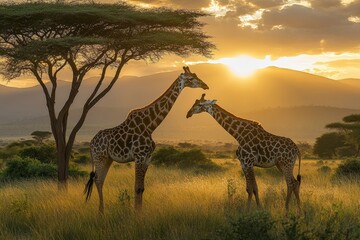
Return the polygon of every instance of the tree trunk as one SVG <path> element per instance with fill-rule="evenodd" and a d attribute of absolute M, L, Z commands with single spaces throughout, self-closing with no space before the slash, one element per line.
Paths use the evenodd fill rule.
<path fill-rule="evenodd" d="M 69 156 L 66 156 L 66 144 L 63 142 L 59 141 L 57 147 L 57 155 L 58 175 L 58 186 L 59 190 L 67 190 L 67 184 L 69 165 Z"/>

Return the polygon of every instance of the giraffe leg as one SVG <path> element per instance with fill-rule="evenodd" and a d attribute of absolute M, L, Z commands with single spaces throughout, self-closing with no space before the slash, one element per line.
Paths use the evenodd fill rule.
<path fill-rule="evenodd" d="M 144 190 L 144 181 L 146 172 L 148 167 L 148 163 L 146 162 L 136 162 L 135 167 L 135 208 L 136 210 L 141 211 L 142 207 L 142 197 Z"/>
<path fill-rule="evenodd" d="M 258 191 L 254 173 L 253 167 L 243 167 L 244 175 L 245 173 L 246 183 L 246 190 L 248 194 L 247 207 L 247 209 L 249 209 L 251 204 L 252 196 L 254 193 L 258 207 L 260 206 L 260 203 L 258 195 Z"/>
<path fill-rule="evenodd" d="M 283 169 L 287 186 L 287 193 L 286 200 L 285 204 L 286 214 L 287 215 L 289 211 L 289 205 L 291 198 L 291 196 L 292 192 L 296 191 L 296 188 L 297 182 L 294 177 L 292 171 L 292 169 Z M 296 197 L 296 192 L 295 195 Z"/>
<path fill-rule="evenodd" d="M 261 208 L 261 206 L 259 198 L 258 189 L 257 183 L 256 181 L 255 176 L 254 174 L 253 183 L 253 189 L 257 205 L 258 208 Z"/>
<path fill-rule="evenodd" d="M 301 212 L 301 205 L 299 193 L 300 189 L 300 182 L 296 181 L 295 185 L 294 192 L 296 198 L 297 204 L 297 211 L 299 215 Z"/>
<path fill-rule="evenodd" d="M 108 171 L 111 165 L 112 161 L 111 159 L 105 158 L 101 158 L 100 160 L 96 161 L 95 162 L 96 173 L 95 182 L 98 191 L 99 199 L 99 211 L 102 215 L 104 211 L 103 194 L 102 190 L 105 179 Z"/>

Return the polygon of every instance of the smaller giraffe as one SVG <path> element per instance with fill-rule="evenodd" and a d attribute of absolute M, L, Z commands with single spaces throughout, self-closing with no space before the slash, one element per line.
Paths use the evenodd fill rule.
<path fill-rule="evenodd" d="M 90 151 L 93 165 L 89 180 L 85 187 L 86 199 L 90 198 L 94 181 L 99 195 L 99 210 L 102 214 L 104 210 L 103 195 L 102 189 L 108 171 L 113 161 L 120 163 L 135 162 L 135 208 L 141 211 L 142 203 L 142 198 L 144 190 L 144 185 L 145 175 L 151 160 L 151 155 L 155 148 L 155 143 L 152 138 L 152 134 L 169 113 L 176 100 L 184 88 L 201 88 L 205 90 L 209 88 L 196 74 L 191 72 L 189 67 L 184 67 L 184 73 L 180 74 L 169 88 L 159 97 L 153 102 L 143 108 L 132 110 L 129 114 L 124 122 L 113 128 L 102 130 L 96 134 L 90 143 Z"/>
<path fill-rule="evenodd" d="M 257 206 L 260 207 L 258 189 L 253 168 L 255 166 L 265 168 L 275 166 L 284 174 L 287 185 L 287 193 L 285 206 L 287 214 L 289 209 L 289 202 L 293 191 L 297 201 L 297 207 L 299 214 L 301 210 L 300 205 L 299 191 L 301 179 L 300 172 L 300 163 L 301 159 L 299 150 L 295 143 L 289 138 L 274 135 L 265 131 L 261 125 L 257 122 L 237 117 L 222 108 L 216 104 L 216 100 L 204 100 L 205 94 L 203 94 L 201 99 L 197 100 L 187 114 L 187 119 L 193 115 L 203 112 L 207 112 L 230 134 L 238 141 L 239 146 L 236 152 L 236 156 L 240 160 L 241 166 L 246 178 L 246 188 L 248 195 L 247 208 L 249 209 L 253 193 L 255 196 Z M 299 165 L 297 179 L 293 177 L 293 169 L 297 158 L 299 158 Z"/>

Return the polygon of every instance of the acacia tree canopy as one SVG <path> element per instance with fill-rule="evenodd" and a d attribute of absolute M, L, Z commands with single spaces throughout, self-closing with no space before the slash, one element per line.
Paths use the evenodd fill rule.
<path fill-rule="evenodd" d="M 118 4 L 71 3 L 40 3 L 0 4 L 0 73 L 10 80 L 24 74 L 29 74 L 34 76 L 41 86 L 45 95 L 52 131 L 56 144 L 58 154 L 59 180 L 66 181 L 71 150 L 77 133 L 83 124 L 89 110 L 104 96 L 108 93 L 117 80 L 124 65 L 131 60 L 149 59 L 153 61 L 158 60 L 163 54 L 172 53 L 183 56 L 191 54 L 199 54 L 209 57 L 214 46 L 208 40 L 208 36 L 201 31 L 202 23 L 197 19 L 207 14 L 194 11 L 164 9 L 142 9 L 122 3 Z M 95 68 L 100 69 L 101 74 L 91 94 L 84 104 L 82 113 L 77 123 L 67 136 L 67 124 L 70 107 L 76 97 L 83 80 L 88 72 Z M 72 72 L 71 85 L 69 96 L 64 105 L 55 109 L 58 74 L 65 69 Z M 114 71 L 109 82 L 104 81 L 111 67 Z M 50 84 L 45 84 L 48 80 Z"/>
<path fill-rule="evenodd" d="M 344 134 L 346 143 L 353 146 L 356 150 L 356 157 L 360 155 L 360 114 L 353 114 L 351 115 L 346 116 L 343 118 L 343 122 L 336 122 L 326 125 L 326 128 L 338 130 Z"/>

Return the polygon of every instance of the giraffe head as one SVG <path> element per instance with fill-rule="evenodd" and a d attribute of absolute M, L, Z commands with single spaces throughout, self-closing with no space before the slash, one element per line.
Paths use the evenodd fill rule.
<path fill-rule="evenodd" d="M 192 107 L 188 112 L 186 117 L 188 118 L 192 116 L 193 114 L 197 114 L 203 112 L 207 112 L 211 113 L 212 112 L 212 108 L 214 104 L 215 104 L 217 100 L 208 100 L 204 99 L 205 95 L 206 94 L 202 94 L 202 97 L 199 99 L 197 99 Z"/>
<path fill-rule="evenodd" d="M 184 71 L 184 73 L 181 73 L 179 77 L 178 76 L 178 80 L 180 83 L 181 89 L 186 88 L 184 87 L 197 88 L 202 88 L 205 90 L 210 88 L 200 79 L 199 79 L 195 73 L 191 73 L 189 67 L 183 67 Z"/>

